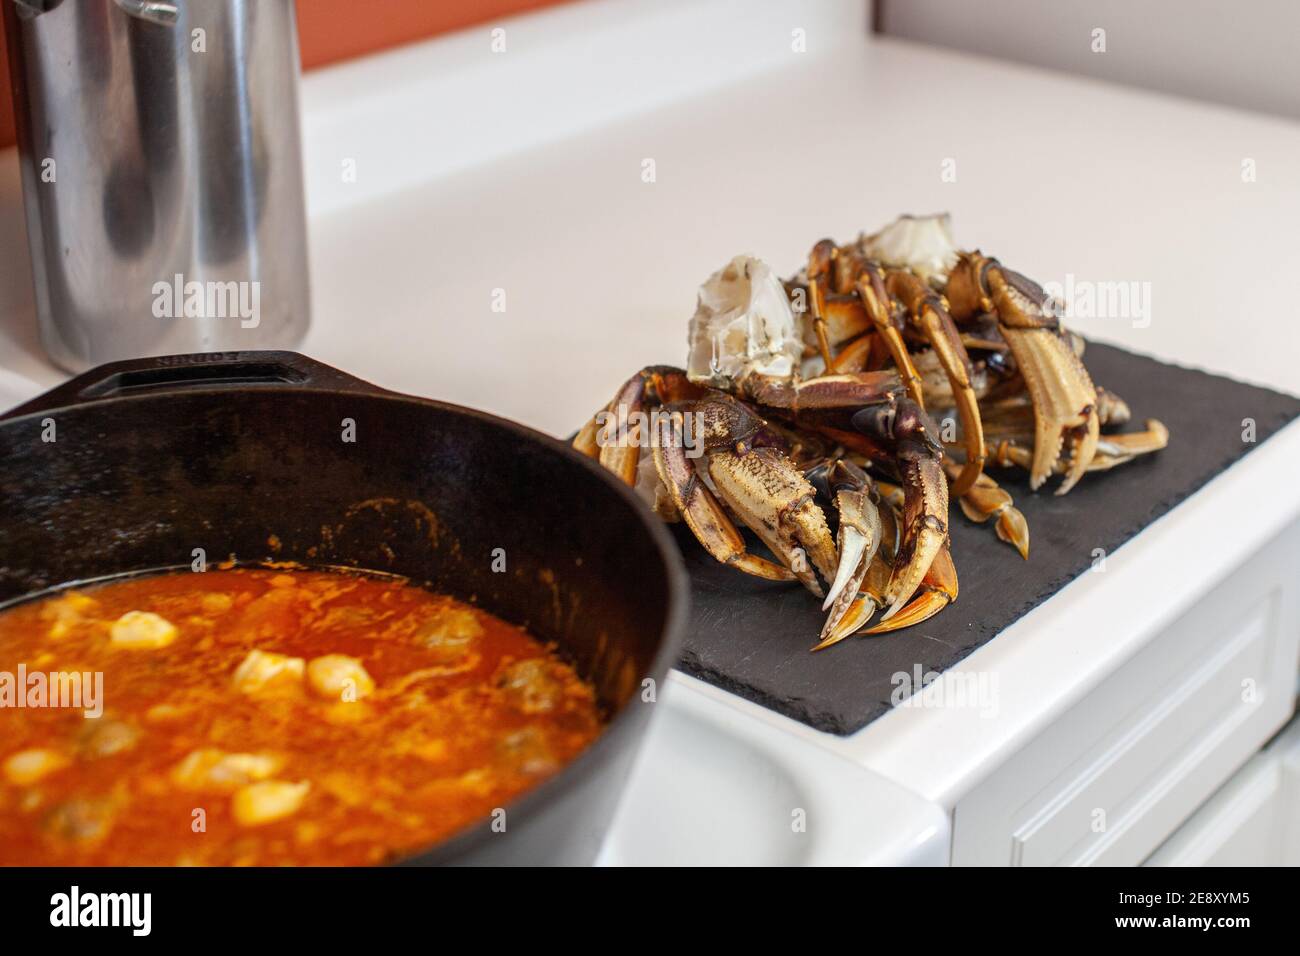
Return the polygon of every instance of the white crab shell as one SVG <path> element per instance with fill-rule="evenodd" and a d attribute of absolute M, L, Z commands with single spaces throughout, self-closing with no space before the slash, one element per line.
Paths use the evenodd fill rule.
<path fill-rule="evenodd" d="M 777 377 L 791 377 L 795 372 L 803 347 L 795 317 L 781 281 L 767 264 L 756 258 L 742 255 L 734 258 L 700 287 L 696 311 L 689 323 L 688 377 L 694 382 L 726 389 L 744 374 L 753 373 Z"/>
<path fill-rule="evenodd" d="M 927 216 L 901 216 L 891 224 L 872 236 L 862 238 L 860 242 L 864 255 L 889 267 L 909 269 L 931 285 L 942 286 L 946 281 L 947 274 L 957 262 L 958 252 L 951 235 L 950 216 L 944 213 Z"/>

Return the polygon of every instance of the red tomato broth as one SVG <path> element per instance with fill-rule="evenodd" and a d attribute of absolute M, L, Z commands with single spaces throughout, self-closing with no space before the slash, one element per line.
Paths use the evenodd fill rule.
<path fill-rule="evenodd" d="M 48 707 L 0 710 L 0 862 L 8 864 L 295 864 L 314 865 L 378 863 L 434 843 L 494 811 L 561 768 L 600 734 L 602 720 L 592 689 L 528 633 L 470 606 L 395 579 L 340 572 L 243 568 L 131 578 L 35 600 L 0 613 L 0 670 L 103 672 L 103 715 L 87 719 L 80 710 Z M 262 690 L 239 689 L 233 676 L 252 650 L 308 661 L 305 677 L 284 671 Z M 121 646 L 112 625 L 130 611 L 152 612 L 176 627 L 175 638 L 162 647 Z M 375 685 L 368 695 L 358 678 L 337 698 L 316 686 L 312 661 L 325 655 L 354 657 Z M 301 800 L 288 814 L 256 822 L 237 816 L 236 801 L 267 795 L 266 783 Z M 34 781 L 9 772 L 11 757 L 35 749 L 54 767 Z M 188 772 L 222 756 L 231 757 L 214 770 Z"/>

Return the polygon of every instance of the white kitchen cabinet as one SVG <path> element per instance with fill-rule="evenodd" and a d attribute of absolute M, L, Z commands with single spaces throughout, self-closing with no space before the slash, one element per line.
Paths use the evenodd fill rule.
<path fill-rule="evenodd" d="M 953 860 L 954 865 L 1140 864 L 1286 722 L 1294 708 L 1300 616 L 1300 588 L 1294 570 L 1300 563 L 1300 526 L 1291 525 L 1129 659 L 1121 662 L 1099 686 L 1036 736 L 955 805 Z"/>
<path fill-rule="evenodd" d="M 1300 718 L 1295 719 L 1263 753 L 1250 760 L 1146 861 L 1147 866 L 1300 866 Z"/>

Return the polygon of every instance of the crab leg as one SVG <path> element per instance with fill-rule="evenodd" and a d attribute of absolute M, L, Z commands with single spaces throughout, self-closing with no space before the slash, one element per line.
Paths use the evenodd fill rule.
<path fill-rule="evenodd" d="M 982 474 L 973 487 L 964 495 L 959 498 L 959 504 L 966 518 L 981 524 L 991 518 L 998 518 L 995 529 L 999 539 L 1012 545 L 1027 561 L 1029 549 L 1029 530 L 1023 514 L 1015 507 L 1011 496 L 986 474 Z M 945 461 L 944 469 L 951 478 L 959 471 L 951 462 Z"/>
<path fill-rule="evenodd" d="M 973 371 L 969 357 L 954 323 L 938 295 L 917 277 L 909 272 L 893 271 L 888 276 L 887 289 L 906 307 L 914 322 L 930 344 L 951 385 L 953 397 L 962 421 L 963 437 L 966 449 L 966 462 L 953 483 L 953 492 L 961 496 L 972 487 L 982 471 L 984 460 L 984 442 L 980 412 L 972 382 Z"/>
<path fill-rule="evenodd" d="M 1088 470 L 1105 470 L 1128 461 L 1135 457 L 1163 449 L 1167 446 L 1169 437 L 1168 429 L 1158 419 L 1146 419 L 1145 430 L 1141 432 L 1100 435 L 1097 452 Z"/>
<path fill-rule="evenodd" d="M 641 413 L 660 404 L 702 394 L 702 389 L 689 382 L 683 370 L 670 366 L 650 366 L 639 371 L 623 384 L 609 404 L 585 424 L 572 443 L 575 449 L 599 461 L 601 465 L 635 488 L 641 448 L 646 442 L 640 434 Z"/>
<path fill-rule="evenodd" d="M 598 439 L 600 464 L 631 486 L 635 486 L 641 446 L 640 425 L 641 413 L 645 409 L 647 387 L 650 381 L 649 376 L 642 371 L 628 380 L 615 396 L 605 410 L 610 418 Z"/>
<path fill-rule="evenodd" d="M 755 376 L 745 381 L 746 395 L 757 403 L 798 416 L 802 412 L 839 411 L 892 402 L 901 390 L 898 374 L 892 369 L 885 370 L 829 374 L 799 382 Z"/>
<path fill-rule="evenodd" d="M 826 321 L 826 298 L 829 291 L 830 277 L 838 252 L 833 240 L 823 240 L 814 246 L 809 255 L 807 273 L 809 304 L 820 353 L 826 368 L 831 369 L 833 362 Z"/>
<path fill-rule="evenodd" d="M 887 305 L 891 301 L 881 271 L 873 265 L 867 264 L 857 282 L 858 294 L 877 332 L 883 340 L 907 390 L 908 396 L 923 409 L 925 408 L 921 379 L 898 329 L 891 320 Z"/>
<path fill-rule="evenodd" d="M 985 434 L 988 453 L 999 465 L 1012 465 L 1029 470 L 1033 465 L 1033 448 L 1035 425 L 1032 408 L 1021 394 L 1001 401 L 986 409 L 985 418 L 986 429 Z M 1159 420 L 1147 419 L 1144 431 L 1099 435 L 1095 453 L 1086 471 L 1104 471 L 1143 455 L 1163 449 L 1168 444 L 1168 429 Z M 1099 387 L 1097 393 L 1100 425 L 1124 424 L 1129 420 L 1129 409 L 1125 402 L 1114 393 Z M 1070 466 L 1066 461 L 1055 461 L 1052 468 L 1053 474 L 1064 474 Z"/>
<path fill-rule="evenodd" d="M 942 446 L 931 433 L 933 427 L 922 409 L 908 398 L 876 393 L 873 400 L 864 383 L 854 384 L 854 376 L 836 375 L 801 383 L 797 390 L 800 406 L 808 416 L 807 424 L 852 451 L 890 462 L 901 480 L 904 498 L 899 546 L 892 575 L 884 595 L 889 608 L 884 618 L 892 616 L 903 606 L 922 581 L 936 555 L 947 539 L 948 483 L 940 463 L 943 456 Z M 838 423 L 819 420 L 816 414 L 837 407 L 842 412 L 869 401 L 873 402 L 850 414 L 849 430 Z M 767 402 L 788 409 L 793 396 L 778 392 L 774 397 L 786 399 L 785 403 Z M 861 373 L 856 378 L 864 379 L 873 373 Z"/>
<path fill-rule="evenodd" d="M 593 416 L 580 430 L 573 440 L 572 446 L 581 453 L 598 461 L 600 457 L 600 449 L 597 437 L 599 429 L 598 416 Z"/>
<path fill-rule="evenodd" d="M 653 454 L 660 479 L 694 535 L 711 555 L 720 562 L 755 576 L 780 581 L 794 580 L 796 576 L 792 571 L 745 550 L 744 540 L 719 503 L 700 479 L 691 460 L 687 457 L 680 411 L 673 410 L 657 420 Z"/>

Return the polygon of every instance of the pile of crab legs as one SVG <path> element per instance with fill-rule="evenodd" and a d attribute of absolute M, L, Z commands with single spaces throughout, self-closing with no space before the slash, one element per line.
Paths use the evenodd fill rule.
<path fill-rule="evenodd" d="M 816 651 L 856 633 L 878 634 L 918 624 L 956 600 L 959 588 L 948 535 L 949 494 L 976 523 L 993 520 L 996 533 L 1028 559 L 1029 528 L 1010 495 L 983 471 L 986 463 L 1024 468 L 1035 491 L 1052 475 L 1063 476 L 1056 494 L 1066 494 L 1087 472 L 1106 470 L 1166 446 L 1169 432 L 1152 418 L 1141 431 L 1107 435 L 1102 428 L 1128 424 L 1130 412 L 1120 397 L 1094 385 L 1082 361 L 1083 341 L 1062 326 L 1058 307 L 1036 283 L 977 251 L 960 252 L 952 242 L 947 216 L 903 217 L 879 232 L 841 246 L 827 239 L 814 245 L 805 268 L 784 283 L 760 260 L 740 255 L 704 283 L 691 325 L 688 369 L 654 365 L 637 372 L 580 431 L 573 445 L 636 488 L 666 520 L 682 520 L 716 560 L 762 579 L 801 582 L 829 611 Z M 750 528 L 777 560 L 749 552 L 736 524 Z M 930 416 L 947 411 L 941 430 Z"/>

